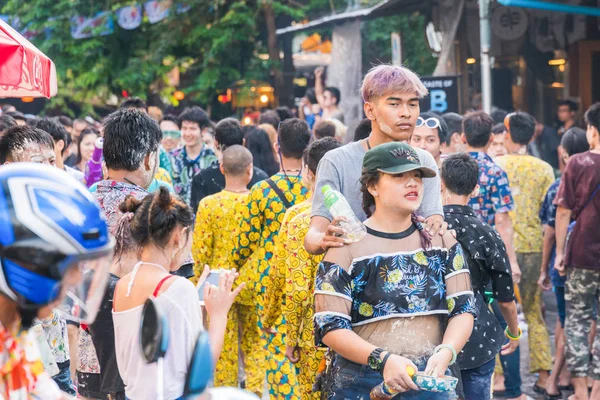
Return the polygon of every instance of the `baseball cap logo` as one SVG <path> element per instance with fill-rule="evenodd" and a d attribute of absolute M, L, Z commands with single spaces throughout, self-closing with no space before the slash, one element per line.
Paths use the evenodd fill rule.
<path fill-rule="evenodd" d="M 411 148 L 397 148 L 399 149 L 394 149 L 389 151 L 392 156 L 396 158 L 403 158 L 408 160 L 413 163 L 420 164 L 420 161 L 416 152 Z"/>

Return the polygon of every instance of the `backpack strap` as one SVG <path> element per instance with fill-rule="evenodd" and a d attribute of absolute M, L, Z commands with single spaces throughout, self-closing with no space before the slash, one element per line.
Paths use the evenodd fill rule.
<path fill-rule="evenodd" d="M 266 180 L 266 181 L 270 187 L 274 190 L 282 202 L 286 210 L 292 207 L 292 205 L 286 197 L 284 193 L 283 192 L 271 178 L 270 178 Z"/>

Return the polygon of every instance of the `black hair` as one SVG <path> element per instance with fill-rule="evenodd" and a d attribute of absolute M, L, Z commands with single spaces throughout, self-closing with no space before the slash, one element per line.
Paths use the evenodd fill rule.
<path fill-rule="evenodd" d="M 354 133 L 353 141 L 355 142 L 368 138 L 370 134 L 372 129 L 371 122 L 368 118 L 364 118 L 366 119 L 361 120 L 356 127 Z"/>
<path fill-rule="evenodd" d="M 373 213 L 372 210 L 375 206 L 375 200 L 372 194 L 367 190 L 378 183 L 382 175 L 382 173 L 378 171 L 369 171 L 363 170 L 359 181 L 361 186 L 362 198 L 362 207 L 367 217 L 371 217 Z M 412 221 L 418 228 L 421 238 L 421 244 L 424 249 L 431 248 L 431 237 L 424 229 L 423 225 L 419 222 L 418 222 L 415 214 L 411 214 Z"/>
<path fill-rule="evenodd" d="M 215 140 L 217 141 L 221 151 L 225 150 L 228 147 L 234 145 L 243 145 L 244 141 L 244 135 L 241 124 L 236 119 L 232 118 L 227 118 L 218 122 L 215 128 Z"/>
<path fill-rule="evenodd" d="M 130 236 L 135 245 L 140 249 L 149 244 L 153 244 L 159 248 L 166 247 L 174 230 L 178 227 L 191 228 L 194 223 L 194 214 L 191 207 L 174 194 L 170 193 L 166 187 L 161 186 L 158 191 L 150 194 L 140 200 L 131 195 L 126 198 L 119 206 L 120 211 L 124 213 L 134 213 L 130 217 L 129 228 L 121 232 L 126 233 L 125 237 Z M 122 235 L 117 235 L 118 242 L 124 242 Z M 121 253 L 123 249 L 115 249 L 115 255 Z"/>
<path fill-rule="evenodd" d="M 440 144 L 445 143 L 448 135 L 448 127 L 445 121 L 440 114 L 432 113 L 430 112 L 420 113 L 420 117 L 426 120 L 430 118 L 433 118 L 438 120 L 440 125 L 437 129 L 438 135 L 440 142 Z"/>
<path fill-rule="evenodd" d="M 320 161 L 326 153 L 341 146 L 341 145 L 337 140 L 332 137 L 325 137 L 320 139 L 316 140 L 310 144 L 304 153 L 304 161 L 306 165 L 311 172 L 316 175 L 317 168 Z"/>
<path fill-rule="evenodd" d="M 73 124 L 73 120 L 66 116 L 62 115 L 58 117 L 57 116 L 57 121 L 65 127 L 67 127 L 72 128 Z"/>
<path fill-rule="evenodd" d="M 58 118 L 52 118 L 46 117 L 38 120 L 33 126 L 44 131 L 48 133 L 52 136 L 54 142 L 57 143 L 62 140 L 64 144 L 61 154 L 65 152 L 68 144 L 67 139 L 70 136 L 65 128 L 58 120 Z"/>
<path fill-rule="evenodd" d="M 314 129 L 314 133 L 315 139 L 319 139 L 327 137 L 335 137 L 336 131 L 336 127 L 334 123 L 330 121 L 326 120 L 321 120 L 315 124 Z"/>
<path fill-rule="evenodd" d="M 197 123 L 201 130 L 211 125 L 211 122 L 209 118 L 207 113 L 201 108 L 197 106 L 192 106 L 194 107 L 187 108 L 183 110 L 179 117 L 179 121 L 178 125 L 181 127 L 184 121 Z"/>
<path fill-rule="evenodd" d="M 493 125 L 494 123 L 491 117 L 486 113 L 482 111 L 470 112 L 464 117 L 463 124 L 463 132 L 465 135 L 468 145 L 475 148 L 484 148 L 489 142 Z"/>
<path fill-rule="evenodd" d="M 27 120 L 23 113 L 22 113 L 18 111 L 9 111 L 11 112 L 6 112 L 5 114 L 12 117 L 14 120 L 18 120 L 27 121 Z"/>
<path fill-rule="evenodd" d="M 594 127 L 600 132 L 600 102 L 595 102 L 597 103 L 592 104 L 589 109 L 585 112 L 584 118 L 586 125 L 590 125 Z"/>
<path fill-rule="evenodd" d="M 477 162 L 467 153 L 456 153 L 448 156 L 443 162 L 440 173 L 442 181 L 449 191 L 457 195 L 466 196 L 472 194 L 478 183 L 479 171 Z"/>
<path fill-rule="evenodd" d="M 305 97 L 308 99 L 311 104 L 317 104 L 317 100 L 316 95 L 314 89 L 310 88 L 308 89 L 307 89 L 305 93 Z"/>
<path fill-rule="evenodd" d="M 335 87 L 326 87 L 325 86 L 324 91 L 329 91 L 334 98 L 336 99 L 335 104 L 337 105 L 340 103 L 341 99 L 341 94 L 339 89 Z"/>
<path fill-rule="evenodd" d="M 437 110 L 430 109 L 425 112 L 425 113 L 434 114 L 436 116 L 441 117 L 443 115 L 442 112 L 441 112 Z"/>
<path fill-rule="evenodd" d="M 565 132 L 562 137 L 560 145 L 566 152 L 568 156 L 570 156 L 588 151 L 590 148 L 589 142 L 587 141 L 586 130 L 576 127 L 572 127 Z"/>
<path fill-rule="evenodd" d="M 511 115 L 509 121 L 509 129 L 511 140 L 515 143 L 521 145 L 527 145 L 531 140 L 535 132 L 535 120 L 532 116 L 527 113 L 523 112 L 518 112 Z"/>
<path fill-rule="evenodd" d="M 450 146 L 452 137 L 455 133 L 462 134 L 462 125 L 464 118 L 460 115 L 456 113 L 446 113 L 442 115 L 442 118 L 445 122 L 448 128 L 448 133 L 446 139 L 446 144 Z"/>
<path fill-rule="evenodd" d="M 558 102 L 558 107 L 563 106 L 568 106 L 570 111 L 573 112 L 577 112 L 579 108 L 579 107 L 578 103 L 572 100 L 568 99 L 565 99 Z"/>
<path fill-rule="evenodd" d="M 76 165 L 77 165 L 82 161 L 81 142 L 82 144 L 84 138 L 89 135 L 95 135 L 100 138 L 100 133 L 97 129 L 90 127 L 89 127 L 82 130 L 78 138 L 77 139 L 77 151 L 78 151 L 76 159 Z"/>
<path fill-rule="evenodd" d="M 117 170 L 136 171 L 140 166 L 146 156 L 157 151 L 162 139 L 162 132 L 156 122 L 149 116 L 145 113 L 135 109 L 120 109 L 108 116 L 104 125 L 104 142 L 103 151 L 106 167 L 110 169 Z"/>
<path fill-rule="evenodd" d="M 503 134 L 506 132 L 506 128 L 504 124 L 505 123 L 497 123 L 499 124 L 495 124 L 492 128 L 492 134 L 496 135 L 499 134 Z"/>
<path fill-rule="evenodd" d="M 267 110 L 262 113 L 261 114 L 259 118 L 259 125 L 262 124 L 268 124 L 272 126 L 277 130 L 281 120 L 277 112 L 273 110 Z"/>
<path fill-rule="evenodd" d="M 0 115 L 0 132 L 3 132 L 12 127 L 17 126 L 17 122 L 10 116 L 5 114 L 4 115 Z"/>
<path fill-rule="evenodd" d="M 492 119 L 494 124 L 503 123 L 505 118 L 508 113 L 506 110 L 500 109 L 493 109 L 495 110 L 491 111 L 490 116 Z"/>
<path fill-rule="evenodd" d="M 180 129 L 181 127 L 180 122 L 177 116 L 173 114 L 165 114 L 160 122 L 166 121 L 170 121 L 175 123 Z"/>
<path fill-rule="evenodd" d="M 246 137 L 245 146 L 251 153 L 253 157 L 253 162 L 254 166 L 264 171 L 269 176 L 276 174 L 279 170 L 279 166 L 275 158 L 270 140 L 267 132 L 262 129 L 257 128 L 253 128 Z"/>
<path fill-rule="evenodd" d="M 306 122 L 294 117 L 281 123 L 278 132 L 278 140 L 280 151 L 282 156 L 288 158 L 301 159 L 304 151 L 308 146 L 310 139 L 310 130 Z"/>
<path fill-rule="evenodd" d="M 292 111 L 286 106 L 281 106 L 276 108 L 276 111 L 280 119 L 280 121 L 284 121 L 291 118 L 294 118 L 294 115 Z"/>
<path fill-rule="evenodd" d="M 119 109 L 128 108 L 138 109 L 142 109 L 147 111 L 148 108 L 145 102 L 141 99 L 137 97 L 130 97 L 124 101 L 120 104 Z"/>
<path fill-rule="evenodd" d="M 0 164 L 3 164 L 8 161 L 14 162 L 19 161 L 14 151 L 21 151 L 29 147 L 34 143 L 42 146 L 46 146 L 53 150 L 54 148 L 54 142 L 50 134 L 38 128 L 25 125 L 21 126 L 17 125 L 7 130 L 0 138 Z"/>

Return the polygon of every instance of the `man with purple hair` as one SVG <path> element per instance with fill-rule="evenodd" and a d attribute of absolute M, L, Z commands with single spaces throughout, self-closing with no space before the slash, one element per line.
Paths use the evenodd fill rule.
<path fill-rule="evenodd" d="M 362 83 L 362 93 L 365 114 L 371 122 L 371 134 L 366 139 L 351 143 L 327 153 L 319 164 L 312 212 L 310 229 L 305 239 L 305 247 L 311 254 L 321 254 L 331 247 L 340 247 L 344 246 L 343 229 L 338 226 L 340 219 L 334 219 L 325 205 L 321 189 L 326 185 L 339 191 L 345 196 L 357 217 L 363 222 L 367 217 L 362 207 L 362 197 L 359 180 L 361 173 L 362 160 L 368 150 L 381 144 L 396 141 L 407 141 L 411 137 L 420 113 L 419 101 L 429 93 L 415 73 L 404 67 L 385 65 L 379 65 L 368 72 Z M 425 219 L 426 227 L 430 233 L 445 232 L 445 227 L 440 192 L 440 179 L 437 177 L 424 180 L 424 196 L 418 214 Z M 438 168 L 434 159 L 428 152 L 415 148 L 422 166 L 430 168 L 437 172 Z"/>

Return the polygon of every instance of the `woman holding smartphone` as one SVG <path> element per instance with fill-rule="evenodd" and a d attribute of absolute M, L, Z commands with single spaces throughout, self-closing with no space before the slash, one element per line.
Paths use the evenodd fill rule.
<path fill-rule="evenodd" d="M 415 214 L 423 197 L 423 179 L 434 177 L 435 171 L 421 166 L 417 153 L 408 144 L 395 142 L 379 145 L 364 156 L 361 182 L 364 209 L 369 217 L 365 222 L 368 235 L 359 242 L 339 248 L 330 248 L 317 272 L 315 295 L 315 339 L 335 352 L 322 383 L 322 390 L 326 399 L 369 398 L 370 390 L 384 381 L 388 392 L 400 394 L 397 399 L 454 399 L 454 393 L 419 392 L 407 370 L 424 371 L 427 375 L 444 376 L 471 334 L 475 312 L 469 272 L 461 247 L 450 234 L 430 238 L 416 221 Z"/>
<path fill-rule="evenodd" d="M 121 278 L 116 287 L 113 305 L 113 316 L 117 365 L 125 387 L 126 398 L 135 399 L 155 398 L 156 394 L 157 369 L 156 364 L 146 364 L 140 351 L 133 351 L 139 348 L 139 333 L 143 304 L 152 295 L 169 320 L 170 345 L 164 361 L 164 398 L 168 400 L 182 396 L 188 367 L 196 341 L 202 329 L 202 316 L 197 290 L 191 282 L 184 278 L 175 276 L 170 273 L 178 269 L 191 250 L 194 216 L 190 207 L 162 186 L 158 192 L 150 194 L 140 201 L 131 196 L 120 206 L 124 218 L 130 219 L 128 234 L 139 249 L 139 261 L 130 273 Z M 221 273 L 218 286 L 208 285 L 204 288 L 204 302 L 211 321 L 209 332 L 214 360 L 218 359 L 221 351 L 228 312 L 235 298 L 244 285 L 232 290 L 233 284 L 238 274 L 234 271 Z M 207 267 L 199 281 L 204 282 L 209 272 Z"/>

